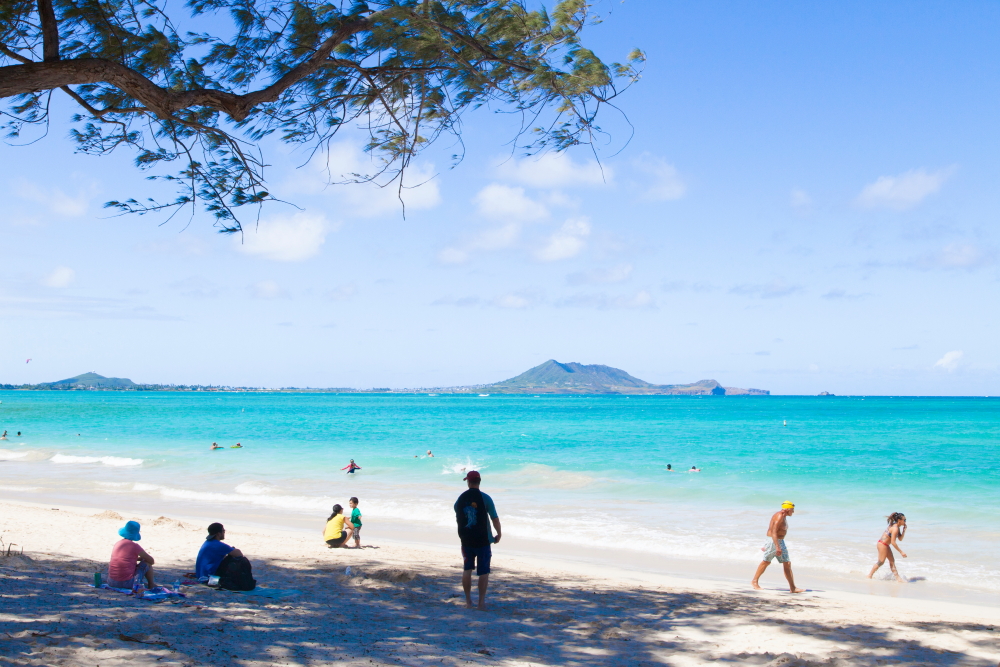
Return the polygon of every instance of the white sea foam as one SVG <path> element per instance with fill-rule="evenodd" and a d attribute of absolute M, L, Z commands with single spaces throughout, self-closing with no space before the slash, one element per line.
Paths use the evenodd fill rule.
<path fill-rule="evenodd" d="M 41 487 L 33 486 L 24 486 L 4 485 L 0 485 L 0 491 L 37 491 L 41 489 Z"/>
<path fill-rule="evenodd" d="M 585 474 L 562 470 L 551 466 L 540 464 L 528 464 L 512 474 L 508 473 L 503 475 L 504 481 L 510 481 L 511 475 L 518 481 L 529 484 L 536 488 L 577 489 L 586 488 L 595 482 L 594 478 Z"/>
<path fill-rule="evenodd" d="M 467 457 L 464 463 L 445 464 L 442 470 L 442 474 L 446 475 L 451 474 L 460 474 L 464 475 L 468 470 L 476 470 L 480 471 L 488 467 L 474 463 L 471 459 Z"/>
<path fill-rule="evenodd" d="M 252 495 L 259 495 L 272 493 L 273 491 L 278 490 L 276 486 L 267 482 L 255 480 L 251 480 L 240 484 L 235 487 L 234 491 L 241 494 Z"/>
<path fill-rule="evenodd" d="M 79 456 L 56 454 L 49 459 L 52 463 L 63 464 L 83 464 L 98 463 L 109 466 L 116 467 L 120 467 L 137 466 L 143 464 L 143 459 L 138 459 L 110 456 Z"/>
<path fill-rule="evenodd" d="M 143 492 L 155 492 L 165 498 L 196 501 L 207 503 L 238 503 L 309 512 L 324 512 L 335 502 L 334 498 L 323 496 L 273 495 L 262 491 L 254 493 L 239 492 L 231 493 L 208 492 L 144 483 L 135 483 L 132 490 Z"/>
<path fill-rule="evenodd" d="M 19 452 L 11 450 L 4 449 L 0 449 L 0 460 L 15 460 L 23 458 L 27 456 L 27 452 Z"/>

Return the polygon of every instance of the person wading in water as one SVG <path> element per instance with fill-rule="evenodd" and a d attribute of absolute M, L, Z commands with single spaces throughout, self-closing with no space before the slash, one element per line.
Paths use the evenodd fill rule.
<path fill-rule="evenodd" d="M 906 518 L 904 514 L 896 512 L 887 517 L 888 526 L 877 542 L 878 561 L 866 578 L 871 579 L 877 570 L 888 560 L 891 572 L 900 583 L 906 582 L 897 572 L 891 547 L 895 547 L 903 559 L 907 557 L 898 544 L 898 542 L 903 540 L 906 528 Z"/>

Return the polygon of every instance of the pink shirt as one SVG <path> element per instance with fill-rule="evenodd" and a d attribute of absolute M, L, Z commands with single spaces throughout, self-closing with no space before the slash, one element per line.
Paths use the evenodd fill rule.
<path fill-rule="evenodd" d="M 141 546 L 131 540 L 121 539 L 113 548 L 110 561 L 108 575 L 110 579 L 117 581 L 127 580 L 133 577 L 136 571 L 138 556 L 144 552 Z"/>

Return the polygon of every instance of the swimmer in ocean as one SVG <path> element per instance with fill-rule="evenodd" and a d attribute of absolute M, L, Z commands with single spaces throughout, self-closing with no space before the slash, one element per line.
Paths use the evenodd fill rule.
<path fill-rule="evenodd" d="M 349 465 L 341 470 L 347 470 L 347 474 L 353 474 L 356 470 L 360 470 L 362 468 L 356 464 L 353 459 L 351 459 Z"/>
<path fill-rule="evenodd" d="M 688 470 L 688 472 L 701 472 L 701 470 L 695 466 L 692 466 L 691 469 Z"/>
<path fill-rule="evenodd" d="M 215 442 L 213 442 L 210 448 L 210 450 L 224 449 L 223 448 L 223 447 L 219 445 Z"/>
<path fill-rule="evenodd" d="M 671 464 L 668 464 L 666 468 L 666 471 L 670 472 L 674 472 Z"/>
<path fill-rule="evenodd" d="M 235 445 L 230 448 L 243 448 L 243 446 L 239 442 Z"/>
<path fill-rule="evenodd" d="M 431 450 L 427 450 L 427 452 L 426 456 L 432 458 L 434 457 Z"/>
<path fill-rule="evenodd" d="M 7 432 L 5 429 L 1 437 L 0 435 L 0 440 L 7 440 Z"/>

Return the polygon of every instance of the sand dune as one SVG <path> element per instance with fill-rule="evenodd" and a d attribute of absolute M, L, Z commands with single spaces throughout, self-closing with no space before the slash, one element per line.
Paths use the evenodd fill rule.
<path fill-rule="evenodd" d="M 203 530 L 165 517 L 133 517 L 126 513 L 3 504 L 3 540 L 25 546 L 25 556 L 0 557 L 0 665 L 246 665 L 455 665 L 701 665 L 714 662 L 789 667 L 840 665 L 997 665 L 999 609 L 845 594 L 791 596 L 774 590 L 755 593 L 715 584 L 620 572 L 588 572 L 584 566 L 505 557 L 501 544 L 496 550 L 489 612 L 465 610 L 457 552 L 397 544 L 362 550 L 328 550 L 317 535 L 228 525 L 227 541 L 240 547 L 255 563 L 255 575 L 262 586 L 302 591 L 285 599 L 266 599 L 192 586 L 183 602 L 150 603 L 87 586 L 102 568 L 123 518 L 137 518 L 143 525 L 143 544 L 156 559 L 161 581 L 171 582 L 191 567 Z"/>

